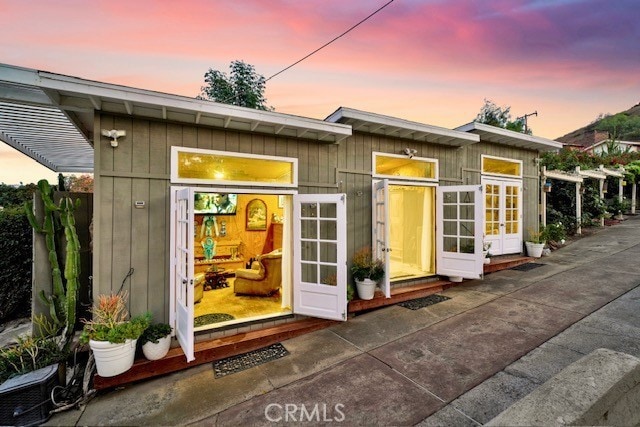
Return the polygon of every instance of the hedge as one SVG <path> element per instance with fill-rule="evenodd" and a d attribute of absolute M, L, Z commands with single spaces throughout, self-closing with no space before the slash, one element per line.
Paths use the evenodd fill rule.
<path fill-rule="evenodd" d="M 15 206 L 0 210 L 0 322 L 4 322 L 12 319 L 29 316 L 31 312 L 32 252 L 32 229 L 22 207 Z"/>

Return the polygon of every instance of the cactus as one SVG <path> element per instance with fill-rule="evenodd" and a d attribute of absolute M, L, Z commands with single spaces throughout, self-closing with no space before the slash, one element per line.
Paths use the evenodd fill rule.
<path fill-rule="evenodd" d="M 80 271 L 80 247 L 75 225 L 74 209 L 80 204 L 78 199 L 75 204 L 67 197 L 61 199 L 58 206 L 53 202 L 53 189 L 46 180 L 40 180 L 38 186 L 44 206 L 44 217 L 42 225 L 38 224 L 33 212 L 33 206 L 31 202 L 25 203 L 25 209 L 29 222 L 35 231 L 44 235 L 52 274 L 52 293 L 48 296 L 42 291 L 39 296 L 49 308 L 51 317 L 55 325 L 59 328 L 65 327 L 65 334 L 68 344 L 73 333 L 76 317 L 76 308 L 78 289 L 78 279 Z M 63 282 L 62 274 L 58 260 L 58 251 L 56 247 L 56 231 L 63 227 L 66 243 L 66 254 L 64 274 L 66 287 Z"/>

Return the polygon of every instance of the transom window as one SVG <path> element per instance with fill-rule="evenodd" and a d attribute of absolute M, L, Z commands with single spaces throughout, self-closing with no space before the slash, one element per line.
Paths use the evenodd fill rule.
<path fill-rule="evenodd" d="M 404 155 L 398 155 L 377 153 L 373 153 L 373 176 L 380 178 L 402 178 L 425 181 L 438 181 L 438 160 L 434 159 L 417 157 L 411 157 Z"/>
<path fill-rule="evenodd" d="M 293 158 L 269 156 L 179 147 L 172 147 L 172 156 L 171 181 L 175 183 L 197 183 L 254 185 L 288 187 L 297 187 L 297 159 Z"/>
<path fill-rule="evenodd" d="M 514 177 L 522 177 L 522 161 L 483 155 L 481 158 L 482 164 L 482 173 L 485 174 Z"/>

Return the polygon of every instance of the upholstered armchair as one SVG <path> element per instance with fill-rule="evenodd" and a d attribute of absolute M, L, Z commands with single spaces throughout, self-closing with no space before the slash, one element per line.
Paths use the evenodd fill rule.
<path fill-rule="evenodd" d="M 253 262 L 251 269 L 237 269 L 235 273 L 236 277 L 234 283 L 234 293 L 237 294 L 251 295 L 268 296 L 274 293 L 281 287 L 282 277 L 281 271 L 282 261 L 282 251 L 279 249 L 266 254 L 258 256 L 256 261 Z"/>
<path fill-rule="evenodd" d="M 196 273 L 194 279 L 194 303 L 197 303 L 201 301 L 203 297 L 204 293 L 205 275 L 205 273 Z"/>

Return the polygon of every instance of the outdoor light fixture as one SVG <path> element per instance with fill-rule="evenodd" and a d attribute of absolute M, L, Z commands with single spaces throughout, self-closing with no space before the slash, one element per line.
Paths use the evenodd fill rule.
<path fill-rule="evenodd" d="M 417 155 L 417 151 L 416 149 L 412 149 L 407 147 L 407 148 L 404 149 L 403 152 L 405 155 L 409 156 L 410 160 L 416 153 Z"/>
<path fill-rule="evenodd" d="M 104 130 L 104 128 L 101 132 L 102 136 L 109 137 L 107 138 L 112 138 L 112 141 L 110 141 L 111 146 L 115 148 L 116 147 L 118 146 L 118 138 L 126 136 L 126 131 L 124 130 L 118 130 L 114 129 L 110 130 Z"/>

